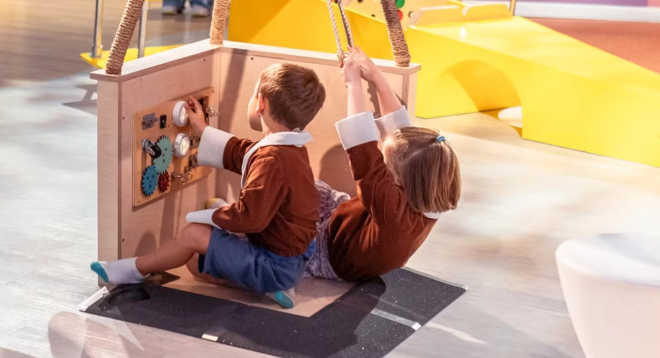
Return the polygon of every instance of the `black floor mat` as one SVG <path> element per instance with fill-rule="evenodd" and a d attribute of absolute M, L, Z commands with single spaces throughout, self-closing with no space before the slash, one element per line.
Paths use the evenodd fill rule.
<path fill-rule="evenodd" d="M 282 357 L 318 358 L 335 357 L 368 358 L 383 357 L 436 315 L 465 292 L 464 288 L 450 285 L 405 269 L 399 269 L 378 278 L 361 283 L 337 300 L 310 317 L 299 316 L 159 286 L 141 285 L 124 285 L 118 287 L 89 307 L 85 312 L 129 322 L 136 323 L 201 338 L 204 334 L 217 337 L 217 342 Z"/>

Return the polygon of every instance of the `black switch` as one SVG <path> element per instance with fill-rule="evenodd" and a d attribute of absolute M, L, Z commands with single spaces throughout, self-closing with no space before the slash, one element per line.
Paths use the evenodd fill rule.
<path fill-rule="evenodd" d="M 161 115 L 160 118 L 160 128 L 162 129 L 167 127 L 167 115 Z"/>

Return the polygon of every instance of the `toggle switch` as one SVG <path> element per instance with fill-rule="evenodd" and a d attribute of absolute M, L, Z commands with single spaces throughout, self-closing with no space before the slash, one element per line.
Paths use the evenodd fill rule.
<path fill-rule="evenodd" d="M 174 149 L 174 155 L 179 158 L 182 158 L 188 155 L 191 146 L 191 142 L 189 136 L 183 133 L 179 133 L 176 137 L 173 145 Z"/>
<path fill-rule="evenodd" d="M 142 145 L 142 150 L 143 152 L 148 154 L 154 159 L 155 159 L 161 156 L 162 152 L 161 148 L 155 143 L 151 141 L 148 138 L 143 140 Z"/>
<path fill-rule="evenodd" d="M 179 101 L 174 105 L 173 114 L 173 122 L 176 126 L 181 127 L 185 127 L 188 123 L 188 116 L 185 107 L 186 102 L 184 101 Z"/>

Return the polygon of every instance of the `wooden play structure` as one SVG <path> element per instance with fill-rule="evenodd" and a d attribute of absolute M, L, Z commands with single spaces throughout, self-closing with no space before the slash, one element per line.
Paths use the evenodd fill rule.
<path fill-rule="evenodd" d="M 521 17 L 513 16 L 514 2 L 510 2 L 510 9 L 504 4 L 469 5 L 456 0 L 408 0 L 402 3 L 404 33 L 413 61 L 422 64 L 417 91 L 416 116 L 427 118 L 522 107 L 522 138 L 534 141 L 660 167 L 660 74 L 644 68 Z M 229 40 L 317 51 L 332 52 L 335 46 L 331 35 L 327 33 L 325 0 L 233 0 L 232 5 L 232 20 L 229 25 Z M 392 58 L 385 35 L 386 24 L 377 12 L 372 0 L 353 0 L 346 6 L 346 19 L 356 31 L 353 41 L 374 58 Z M 247 19 L 260 19 L 249 23 Z"/>
<path fill-rule="evenodd" d="M 222 197 L 231 203 L 236 199 L 240 189 L 240 176 L 226 171 L 195 166 L 196 138 L 192 138 L 190 128 L 179 115 L 177 103 L 189 95 L 205 101 L 209 124 L 238 136 L 258 140 L 261 134 L 251 130 L 245 117 L 245 109 L 262 70 L 273 63 L 294 62 L 314 69 L 325 86 L 327 95 L 324 107 L 307 129 L 315 139 L 307 146 L 315 176 L 340 190 L 355 194 L 355 185 L 351 177 L 345 153 L 334 128 L 334 123 L 346 116 L 346 89 L 340 74 L 337 57 L 332 54 L 223 41 L 223 36 L 229 0 L 215 0 L 210 40 L 197 42 L 126 63 L 124 57 L 144 0 L 129 0 L 107 62 L 107 70 L 94 71 L 90 76 L 98 82 L 98 259 L 105 261 L 131 257 L 149 252 L 174 236 L 186 224 L 185 217 L 188 212 L 202 209 L 209 198 Z M 419 65 L 410 64 L 398 21 L 389 30 L 393 43 L 398 66 L 390 61 L 376 60 L 400 99 L 409 104 L 409 112 L 414 114 L 415 92 Z M 188 278 L 169 283 L 173 287 L 224 297 L 234 297 Z M 302 291 L 332 299 L 345 292 L 344 285 Z M 306 312 L 315 311 L 303 303 L 317 298 L 300 294 L 296 309 Z M 169 187 L 159 187 L 158 180 L 146 172 L 170 179 Z M 188 136 L 189 145 L 182 144 L 181 136 Z M 174 273 L 179 276 L 186 275 L 185 270 Z M 331 5 L 332 12 L 339 11 L 336 5 Z"/>

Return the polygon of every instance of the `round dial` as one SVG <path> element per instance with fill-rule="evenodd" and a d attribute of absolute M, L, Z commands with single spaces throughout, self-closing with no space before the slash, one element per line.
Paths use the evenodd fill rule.
<path fill-rule="evenodd" d="M 185 107 L 186 102 L 184 101 L 178 101 L 175 105 L 173 111 L 173 123 L 179 127 L 183 127 L 187 125 L 188 123 L 188 116 Z"/>
<path fill-rule="evenodd" d="M 173 148 L 174 148 L 174 153 L 176 157 L 181 158 L 187 156 L 190 150 L 191 143 L 189 136 L 183 133 L 180 133 L 176 136 Z"/>

